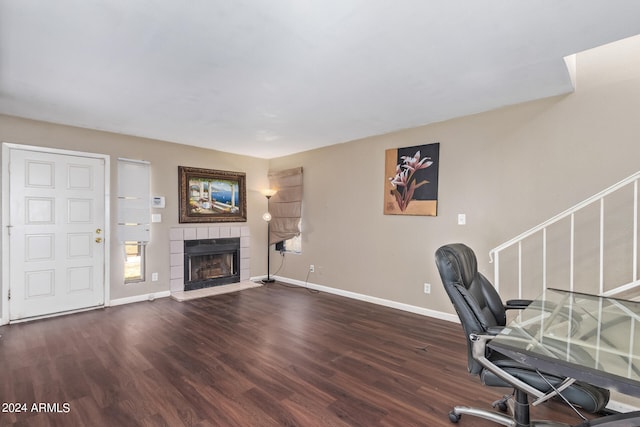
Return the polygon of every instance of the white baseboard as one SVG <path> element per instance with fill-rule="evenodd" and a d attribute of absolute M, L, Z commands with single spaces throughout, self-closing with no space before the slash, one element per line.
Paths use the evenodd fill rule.
<path fill-rule="evenodd" d="M 157 298 L 161 298 L 168 297 L 171 295 L 170 291 L 161 291 L 163 292 L 158 292 L 127 297 L 113 300 L 111 300 L 107 306 L 114 306 L 132 303 L 146 301 L 152 301 Z"/>
<path fill-rule="evenodd" d="M 456 323 L 460 323 L 459 318 L 455 315 L 425 308 L 367 295 L 344 290 L 311 283 L 279 276 L 272 276 L 277 280 L 286 283 L 346 297 L 388 307 L 397 309 L 429 317 L 431 317 Z"/>
<path fill-rule="evenodd" d="M 397 302 L 344 290 L 311 283 L 279 276 L 272 276 L 277 280 L 289 284 L 316 290 L 372 303 L 401 310 L 417 314 L 457 323 L 460 323 L 459 318 L 455 315 Z M 614 400 L 610 400 L 606 408 L 616 412 L 627 412 L 636 411 L 640 409 L 634 406 Z"/>

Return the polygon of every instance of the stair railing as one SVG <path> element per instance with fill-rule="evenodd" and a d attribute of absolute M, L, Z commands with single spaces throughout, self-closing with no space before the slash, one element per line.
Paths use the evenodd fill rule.
<path fill-rule="evenodd" d="M 599 294 L 605 296 L 613 296 L 630 290 L 640 285 L 638 277 L 638 183 L 640 179 L 640 171 L 581 202 L 561 213 L 526 231 L 491 250 L 489 254 L 491 261 L 494 265 L 494 285 L 498 290 L 500 285 L 500 253 L 517 244 L 517 266 L 518 298 L 522 298 L 522 286 L 523 282 L 522 271 L 522 244 L 524 240 L 542 232 L 542 291 L 547 288 L 547 229 L 552 225 L 568 217 L 570 218 L 569 291 L 574 289 L 575 241 L 575 214 L 586 207 L 596 203 L 600 204 L 599 221 Z M 633 236 L 632 248 L 633 252 L 632 261 L 632 278 L 630 282 L 615 287 L 605 292 L 604 273 L 605 212 L 605 197 L 622 188 L 633 185 Z"/>

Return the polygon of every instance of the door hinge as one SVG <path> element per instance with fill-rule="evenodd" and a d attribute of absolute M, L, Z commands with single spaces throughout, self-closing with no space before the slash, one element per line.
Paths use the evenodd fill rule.
<path fill-rule="evenodd" d="M 12 299 L 11 298 L 11 289 L 9 289 L 8 292 L 8 300 Z"/>

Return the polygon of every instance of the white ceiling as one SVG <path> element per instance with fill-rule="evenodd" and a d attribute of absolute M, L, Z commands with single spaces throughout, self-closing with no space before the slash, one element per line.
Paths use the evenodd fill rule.
<path fill-rule="evenodd" d="M 573 88 L 563 57 L 580 51 L 640 33 L 640 0 L 191 0 L 0 0 L 0 113 L 151 138 L 265 158 L 271 158 L 474 113 L 529 100 L 570 92 Z"/>

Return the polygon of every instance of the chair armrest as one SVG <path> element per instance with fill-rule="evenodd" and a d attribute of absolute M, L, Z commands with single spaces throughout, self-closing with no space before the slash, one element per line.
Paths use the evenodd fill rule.
<path fill-rule="evenodd" d="M 530 305 L 533 301 L 534 300 L 526 299 L 511 299 L 513 300 L 508 300 L 505 305 L 505 309 L 523 309 Z"/>
<path fill-rule="evenodd" d="M 485 334 L 492 336 L 495 336 L 499 334 L 504 328 L 504 326 L 494 326 L 492 327 L 488 327 L 486 330 Z"/>

